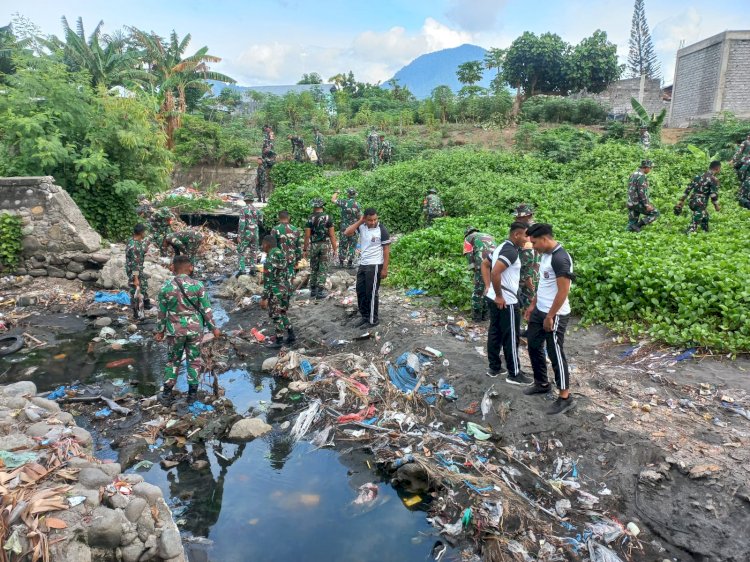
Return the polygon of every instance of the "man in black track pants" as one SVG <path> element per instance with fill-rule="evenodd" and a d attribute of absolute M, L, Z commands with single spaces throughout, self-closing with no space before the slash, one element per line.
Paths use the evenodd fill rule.
<path fill-rule="evenodd" d="M 489 367 L 486 375 L 493 378 L 503 373 L 500 356 L 501 349 L 504 354 L 507 367 L 506 383 L 528 386 L 533 381 L 521 371 L 518 353 L 518 334 L 520 326 L 520 312 L 518 300 L 518 293 L 521 267 L 520 252 L 528 240 L 526 233 L 528 225 L 520 222 L 513 222 L 510 226 L 508 239 L 501 243 L 482 263 L 482 274 L 490 319 L 487 343 L 487 348 Z"/>
<path fill-rule="evenodd" d="M 534 384 L 523 391 L 529 395 L 549 393 L 552 389 L 547 377 L 547 369 L 544 349 L 546 344 L 546 350 L 552 364 L 555 376 L 555 382 L 559 390 L 559 397 L 546 413 L 551 415 L 560 414 L 576 406 L 569 392 L 569 369 L 563 348 L 565 333 L 571 311 L 568 299 L 571 283 L 574 278 L 572 259 L 568 253 L 554 238 L 551 224 L 538 223 L 528 228 L 527 233 L 535 251 L 541 255 L 537 293 L 526 313 L 528 324 L 528 349 L 533 369 Z"/>
<path fill-rule="evenodd" d="M 379 222 L 376 210 L 372 208 L 367 208 L 359 220 L 345 229 L 344 236 L 352 236 L 358 233 L 360 242 L 360 260 L 356 280 L 356 290 L 358 302 L 358 307 L 361 319 L 354 327 L 373 327 L 378 325 L 379 289 L 381 281 L 387 277 L 388 273 L 391 240 L 387 229 Z"/>

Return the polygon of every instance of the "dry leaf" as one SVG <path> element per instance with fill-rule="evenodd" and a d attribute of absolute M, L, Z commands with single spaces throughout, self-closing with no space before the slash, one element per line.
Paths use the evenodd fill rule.
<path fill-rule="evenodd" d="M 62 520 L 57 518 L 47 517 L 44 521 L 47 526 L 52 529 L 63 529 L 67 528 L 67 524 Z"/>

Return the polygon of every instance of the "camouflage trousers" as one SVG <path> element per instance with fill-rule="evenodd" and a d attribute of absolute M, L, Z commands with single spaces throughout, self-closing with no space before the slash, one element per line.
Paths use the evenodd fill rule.
<path fill-rule="evenodd" d="M 254 234 L 242 236 L 238 239 L 237 249 L 239 257 L 239 272 L 244 273 L 246 269 L 246 257 L 249 257 L 249 262 L 251 267 L 255 267 L 258 248 L 258 241 L 257 230 Z"/>
<path fill-rule="evenodd" d="M 138 276 L 140 280 L 140 293 L 144 300 L 148 299 L 148 278 L 144 276 L 143 271 L 138 272 Z M 135 309 L 135 301 L 136 287 L 133 282 L 134 278 L 131 276 L 128 282 L 129 293 L 131 302 L 131 308 Z"/>
<path fill-rule="evenodd" d="M 369 153 L 371 165 L 371 168 L 376 168 L 379 162 L 379 157 L 377 148 L 372 147 L 374 148 L 369 148 Z"/>
<path fill-rule="evenodd" d="M 706 207 L 702 205 L 700 206 L 691 206 L 689 207 L 692 213 L 691 218 L 691 222 L 686 232 L 689 233 L 694 233 L 700 228 L 708 233 L 709 225 L 709 215 Z"/>
<path fill-rule="evenodd" d="M 639 206 L 629 207 L 628 212 L 628 224 L 627 228 L 632 231 L 652 223 L 657 220 L 660 215 L 659 211 L 655 209 L 647 211 L 644 205 L 637 205 Z"/>
<path fill-rule="evenodd" d="M 200 347 L 201 335 L 195 335 L 193 336 L 168 336 L 166 340 L 168 351 L 164 375 L 164 383 L 174 384 L 169 381 L 176 381 L 180 366 L 183 360 L 183 354 L 187 363 L 187 380 L 189 385 L 195 385 L 199 384 L 199 373 L 202 367 Z"/>
<path fill-rule="evenodd" d="M 300 148 L 294 148 L 293 151 L 293 157 L 295 161 L 299 162 L 303 162 L 304 160 L 304 150 Z"/>
<path fill-rule="evenodd" d="M 154 230 L 151 237 L 154 245 L 158 248 L 161 256 L 166 256 L 168 251 L 164 247 L 164 240 L 169 232 L 168 230 L 163 230 Z"/>
<path fill-rule="evenodd" d="M 750 157 L 746 157 L 741 160 L 735 164 L 735 168 L 739 182 L 742 184 L 746 179 L 750 178 Z"/>
<path fill-rule="evenodd" d="M 341 263 L 348 262 L 353 262 L 356 253 L 357 241 L 357 235 L 347 236 L 343 235 L 343 227 L 339 235 L 338 258 Z"/>
<path fill-rule="evenodd" d="M 310 264 L 310 279 L 309 284 L 311 289 L 323 286 L 326 280 L 329 264 L 329 247 L 328 242 L 315 242 L 311 244 L 309 256 Z"/>
<path fill-rule="evenodd" d="M 530 305 L 532 301 L 535 296 L 536 292 L 534 288 L 530 288 L 525 284 L 525 279 L 521 279 L 518 293 L 519 307 L 521 311 L 525 311 Z"/>
<path fill-rule="evenodd" d="M 473 282 L 474 286 L 471 299 L 473 315 L 486 315 L 488 312 L 488 301 L 484 296 L 485 288 L 484 282 L 481 271 L 482 270 L 473 270 Z"/>
<path fill-rule="evenodd" d="M 291 323 L 287 315 L 287 311 L 289 306 L 289 293 L 283 289 L 278 289 L 279 293 L 272 293 L 268 301 L 268 311 L 269 317 L 273 322 L 277 337 L 283 337 L 284 332 L 291 327 Z"/>
<path fill-rule="evenodd" d="M 739 205 L 745 208 L 750 209 L 750 179 L 746 179 L 742 184 L 739 191 L 738 195 L 738 199 Z"/>

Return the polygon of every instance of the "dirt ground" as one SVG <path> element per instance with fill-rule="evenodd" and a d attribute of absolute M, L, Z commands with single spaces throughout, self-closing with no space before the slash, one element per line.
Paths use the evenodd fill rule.
<path fill-rule="evenodd" d="M 321 355 L 343 351 L 359 354 L 378 354 L 387 341 L 394 346 L 388 358 L 429 346 L 443 352 L 446 364 L 437 361 L 428 374 L 433 383 L 444 377 L 455 389 L 459 400 L 437 406 L 458 425 L 462 420 L 481 422 L 481 413 L 471 413 L 490 385 L 500 394 L 485 424 L 502 437 L 500 446 L 524 448 L 540 440 L 559 439 L 568 455 L 576 458 L 580 478 L 592 488 L 612 492 L 601 493 L 599 507 L 624 524 L 632 521 L 642 530 L 639 538 L 648 548 L 631 554 L 630 560 L 655 560 L 737 562 L 750 560 L 750 420 L 749 360 L 683 354 L 683 350 L 619 343 L 615 335 L 600 327 L 571 326 L 565 346 L 572 369 L 572 391 L 579 405 L 568 414 L 552 417 L 543 414 L 549 403 L 544 398 L 523 396 L 520 388 L 486 376 L 486 326 L 467 323 L 461 314 L 439 307 L 438 298 L 428 297 L 406 298 L 402 292 L 384 288 L 381 299 L 380 324 L 369 338 L 355 340 L 363 333 L 351 327 L 353 307 L 341 303 L 352 292 L 317 303 L 297 297 L 290 312 L 299 340 L 295 348 L 304 348 L 307 355 Z M 70 307 L 79 314 L 85 307 L 85 295 L 56 304 L 55 313 L 28 307 L 13 330 L 54 342 L 55 333 L 83 331 L 87 324 L 79 315 L 64 313 Z M 271 327 L 264 313 L 256 305 L 235 311 L 225 302 L 229 317 L 225 330 Z M 263 360 L 278 353 L 249 341 L 245 350 L 248 367 L 259 372 Z M 18 289 L 28 295 L 50 280 L 35 280 L 33 285 Z M 49 373 L 62 381 L 73 375 L 63 370 Z M 66 293 L 65 281 L 55 281 L 59 295 Z M 80 294 L 81 287 L 71 284 L 66 294 Z M 521 355 L 527 372 L 531 372 L 525 352 Z M 744 411 L 747 418 L 731 410 Z"/>

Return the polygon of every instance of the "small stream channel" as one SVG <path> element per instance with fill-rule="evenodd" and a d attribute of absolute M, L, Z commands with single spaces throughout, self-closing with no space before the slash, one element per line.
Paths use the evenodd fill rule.
<path fill-rule="evenodd" d="M 161 448 L 144 457 L 155 462 L 150 468 L 137 471 L 148 482 L 161 488 L 185 537 L 193 537 L 186 546 L 191 562 L 291 561 L 426 561 L 437 538 L 420 508 L 406 508 L 398 491 L 385 482 L 365 456 L 356 451 L 344 453 L 328 449 L 315 449 L 307 442 L 293 443 L 279 426 L 284 420 L 295 421 L 295 409 L 271 410 L 262 415 L 275 429 L 264 437 L 244 444 L 216 441 L 206 442 L 203 458 L 209 465 L 197 471 L 184 462 L 166 471 L 157 461 L 171 451 Z M 86 383 L 110 381 L 120 385 L 130 383 L 134 391 L 150 396 L 158 390 L 165 359 L 165 348 L 147 337 L 95 358 L 86 352 L 94 330 L 76 333 L 54 345 L 2 359 L 3 384 L 30 377 L 41 393 L 76 380 Z M 265 410 L 283 384 L 273 378 L 241 368 L 220 374 L 220 383 L 239 412 Z M 96 457 L 116 460 L 117 454 L 87 420 L 79 417 L 77 422 L 94 433 Z M 354 506 L 358 486 L 366 482 L 378 482 L 379 492 L 374 503 Z M 128 368 L 106 369 L 108 361 L 134 357 L 135 363 Z M 214 300 L 215 313 L 222 323 L 229 318 L 220 303 Z M 177 388 L 186 386 L 183 374 Z M 31 367 L 37 367 L 31 375 L 25 375 Z"/>

